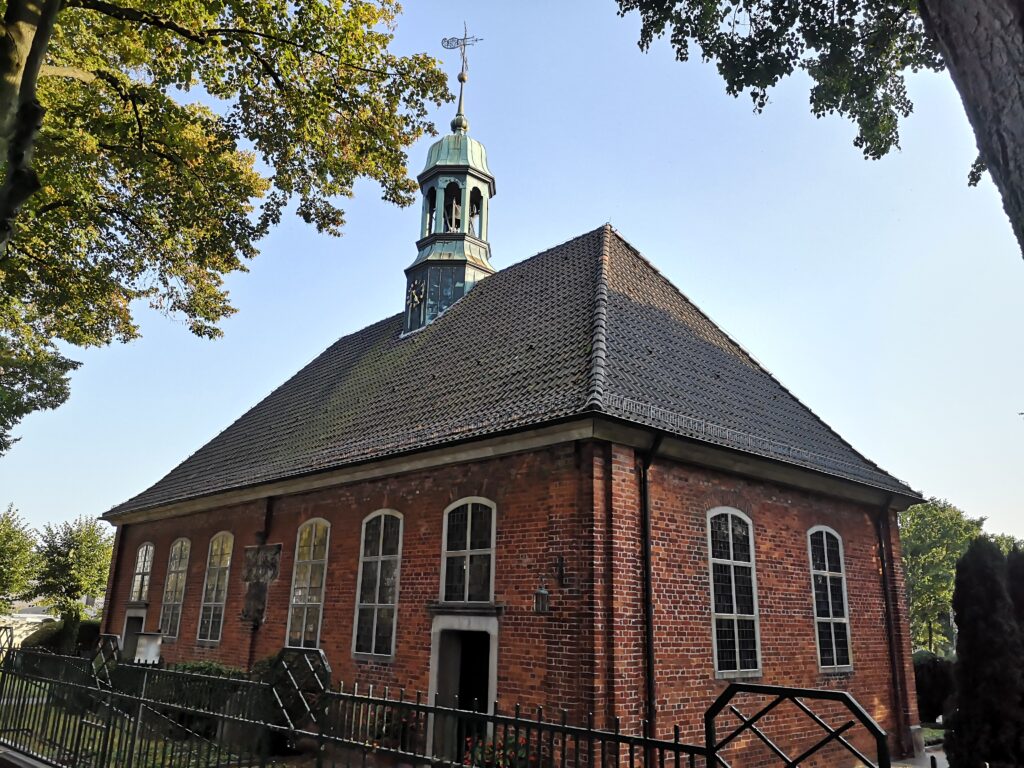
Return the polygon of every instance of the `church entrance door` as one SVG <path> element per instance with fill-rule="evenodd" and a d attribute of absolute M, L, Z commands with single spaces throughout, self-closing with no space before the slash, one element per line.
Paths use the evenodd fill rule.
<path fill-rule="evenodd" d="M 126 617 L 122 641 L 121 658 L 127 661 L 134 661 L 136 654 L 139 634 L 144 631 L 145 615 L 129 615 Z"/>
<path fill-rule="evenodd" d="M 457 615 L 436 615 L 432 632 L 432 645 L 430 679 L 430 702 L 452 710 L 489 712 L 496 694 L 498 621 L 496 617 L 488 617 Z M 440 759 L 462 763 L 469 740 L 488 736 L 485 721 L 452 711 L 436 713 L 428 731 L 433 755 Z"/>
<path fill-rule="evenodd" d="M 488 681 L 490 645 L 490 634 L 480 631 L 450 631 L 442 631 L 438 656 L 437 696 L 439 705 L 461 709 L 486 712 L 488 705 Z"/>

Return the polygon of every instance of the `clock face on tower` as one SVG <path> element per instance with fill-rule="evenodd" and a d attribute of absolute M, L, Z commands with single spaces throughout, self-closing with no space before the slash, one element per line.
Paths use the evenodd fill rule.
<path fill-rule="evenodd" d="M 407 305 L 412 308 L 418 307 L 422 303 L 424 296 L 424 284 L 422 280 L 415 279 L 410 282 L 407 297 Z"/>

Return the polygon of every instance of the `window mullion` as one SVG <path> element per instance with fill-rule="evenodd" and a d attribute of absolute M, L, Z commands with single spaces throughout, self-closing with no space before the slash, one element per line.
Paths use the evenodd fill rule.
<path fill-rule="evenodd" d="M 379 595 L 382 558 L 378 556 L 374 560 L 376 564 L 376 575 L 373 594 L 373 602 L 371 606 L 371 630 L 369 642 L 370 653 L 376 653 L 376 634 L 379 606 Z M 378 553 L 382 551 L 384 518 L 381 515 L 381 535 L 378 545 Z"/>

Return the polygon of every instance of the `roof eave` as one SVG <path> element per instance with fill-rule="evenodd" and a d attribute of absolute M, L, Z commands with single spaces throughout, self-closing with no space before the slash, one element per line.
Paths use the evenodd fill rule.
<path fill-rule="evenodd" d="M 925 499 L 918 492 L 878 486 L 792 463 L 678 435 L 591 409 L 587 411 L 512 429 L 350 462 L 319 470 L 171 501 L 125 509 L 123 504 L 101 515 L 101 519 L 116 525 L 157 518 L 178 516 L 254 501 L 272 496 L 286 495 L 412 472 L 460 462 L 478 461 L 497 456 L 533 450 L 552 444 L 589 439 L 620 443 L 641 449 L 650 448 L 656 435 L 664 435 L 657 452 L 660 457 L 865 504 L 884 506 L 900 511 Z"/>

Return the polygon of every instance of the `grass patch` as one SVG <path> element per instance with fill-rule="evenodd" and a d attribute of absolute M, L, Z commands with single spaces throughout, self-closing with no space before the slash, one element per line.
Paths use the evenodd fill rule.
<path fill-rule="evenodd" d="M 938 746 L 943 744 L 945 732 L 944 729 L 937 727 L 923 726 L 922 729 L 923 738 L 925 746 Z"/>

